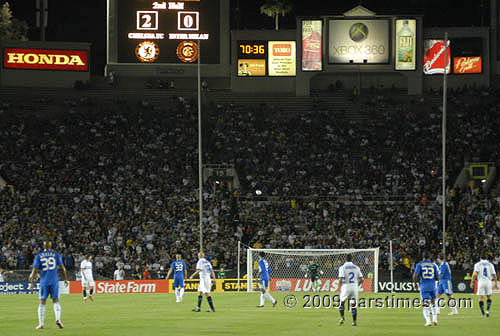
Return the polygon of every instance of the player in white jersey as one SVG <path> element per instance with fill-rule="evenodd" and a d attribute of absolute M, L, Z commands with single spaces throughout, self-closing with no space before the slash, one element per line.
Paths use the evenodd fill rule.
<path fill-rule="evenodd" d="M 481 260 L 474 265 L 474 270 L 470 285 L 471 288 L 474 288 L 474 282 L 477 277 L 477 294 L 479 297 L 479 306 L 481 311 L 482 317 L 489 317 L 490 313 L 489 311 L 491 306 L 492 301 L 491 299 L 492 293 L 492 289 L 496 287 L 497 279 L 496 273 L 493 264 L 488 261 L 485 254 L 479 259 Z M 487 304 L 486 315 L 484 309 L 484 299 L 485 295 L 487 298 Z M 494 280 L 495 284 L 493 287 L 492 280 Z"/>
<path fill-rule="evenodd" d="M 84 302 L 87 302 L 87 298 L 94 302 L 93 295 L 95 288 L 95 284 L 92 271 L 92 261 L 93 257 L 91 254 L 87 254 L 86 258 L 81 262 L 80 268 L 82 277 L 81 280 L 83 295 Z"/>
<path fill-rule="evenodd" d="M 339 310 L 341 318 L 339 321 L 339 325 L 343 325 L 344 321 L 344 305 L 346 300 L 349 299 L 349 303 L 352 309 L 352 314 L 353 320 L 352 325 L 355 326 L 357 325 L 357 312 L 358 290 L 358 286 L 362 283 L 363 279 L 363 275 L 360 270 L 358 266 L 352 263 L 352 255 L 348 254 L 346 257 L 346 261 L 339 269 L 339 278 L 341 281 L 340 301 L 340 305 Z"/>
<path fill-rule="evenodd" d="M 203 252 L 199 252 L 198 257 L 199 259 L 196 266 L 196 272 L 191 275 L 190 279 L 194 278 L 199 272 L 198 300 L 198 306 L 192 311 L 196 312 L 200 312 L 203 295 L 204 293 L 211 309 L 207 312 L 215 312 L 212 299 L 210 295 L 211 287 L 211 275 L 214 280 L 215 278 L 215 274 L 212 267 L 211 263 L 206 259 Z"/>

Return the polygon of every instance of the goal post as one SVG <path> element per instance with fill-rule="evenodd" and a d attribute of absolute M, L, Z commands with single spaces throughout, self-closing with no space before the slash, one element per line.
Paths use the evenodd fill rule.
<path fill-rule="evenodd" d="M 346 255 L 352 254 L 352 262 L 360 267 L 364 279 L 360 289 L 366 292 L 378 292 L 378 270 L 379 248 L 359 249 L 259 249 L 247 248 L 247 291 L 251 292 L 259 290 L 258 281 L 259 281 L 258 272 L 258 262 L 260 253 L 264 252 L 265 256 L 270 268 L 270 277 L 269 290 L 275 291 L 307 292 L 312 290 L 313 285 L 307 274 L 307 265 L 310 260 L 320 265 L 322 273 L 320 276 L 319 290 L 326 292 L 335 292 L 339 290 L 338 270 L 346 261 Z"/>

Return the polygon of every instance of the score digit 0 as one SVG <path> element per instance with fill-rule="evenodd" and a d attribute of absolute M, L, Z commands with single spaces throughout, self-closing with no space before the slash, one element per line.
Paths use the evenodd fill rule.
<path fill-rule="evenodd" d="M 178 30 L 181 31 L 198 31 L 199 29 L 199 12 L 192 11 L 192 12 L 181 11 L 179 12 L 178 13 Z"/>

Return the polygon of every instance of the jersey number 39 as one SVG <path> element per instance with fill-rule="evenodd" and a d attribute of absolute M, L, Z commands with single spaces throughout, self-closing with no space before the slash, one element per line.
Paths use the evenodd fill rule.
<path fill-rule="evenodd" d="M 41 258 L 40 260 L 42 268 L 42 271 L 54 270 L 56 267 L 56 259 L 53 257 L 49 257 L 47 258 Z"/>

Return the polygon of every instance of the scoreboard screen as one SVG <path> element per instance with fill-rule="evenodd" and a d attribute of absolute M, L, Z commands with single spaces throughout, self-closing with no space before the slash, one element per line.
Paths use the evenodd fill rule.
<path fill-rule="evenodd" d="M 201 63 L 208 64 L 216 64 L 220 63 L 219 46 L 219 0 L 189 0 L 179 1 L 124 0 L 116 2 L 117 22 L 117 63 L 192 63 L 197 62 L 199 54 Z"/>

